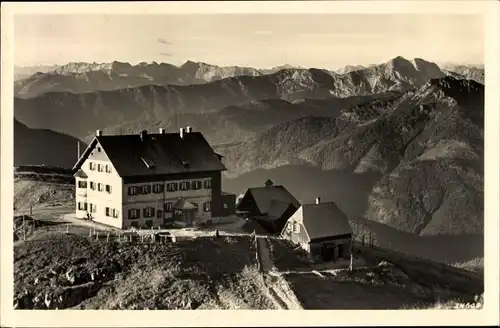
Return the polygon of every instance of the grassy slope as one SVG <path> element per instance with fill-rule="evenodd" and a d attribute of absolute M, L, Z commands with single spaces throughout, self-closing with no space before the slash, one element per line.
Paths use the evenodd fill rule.
<path fill-rule="evenodd" d="M 291 271 L 285 274 L 286 279 L 305 308 L 326 309 L 378 309 L 409 308 L 428 308 L 439 302 L 472 301 L 475 295 L 483 294 L 483 281 L 481 276 L 446 265 L 412 257 L 396 252 L 361 247 L 359 244 L 355 244 L 355 257 L 364 259 L 368 263 L 368 268 L 358 268 L 352 271 L 339 271 L 329 274 L 324 272 L 322 277 L 312 273 L 303 273 L 310 265 L 303 256 L 302 251 L 294 251 L 288 241 L 270 239 L 271 253 L 276 266 L 280 270 Z"/>
<path fill-rule="evenodd" d="M 173 244 L 131 245 L 92 240 L 82 234 L 66 234 L 49 229 L 42 229 L 25 242 L 18 242 L 14 249 L 15 267 L 15 293 L 19 307 L 32 308 L 68 308 L 73 307 L 93 309 L 183 309 L 210 308 L 273 308 L 272 302 L 261 293 L 260 280 L 256 278 L 254 247 L 250 239 L 246 237 L 231 237 L 217 239 L 201 238 L 191 241 L 179 241 Z M 67 272 L 72 268 L 76 274 L 72 284 L 67 278 Z M 52 301 L 48 306 L 45 302 L 46 295 Z"/>

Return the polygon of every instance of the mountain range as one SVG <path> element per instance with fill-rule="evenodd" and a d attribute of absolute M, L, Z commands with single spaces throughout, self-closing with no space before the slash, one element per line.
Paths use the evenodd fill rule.
<path fill-rule="evenodd" d="M 297 72 L 308 71 L 304 68 L 287 65 L 278 66 L 270 69 L 262 69 L 234 66 L 222 67 L 201 62 L 187 61 L 181 67 L 165 63 L 147 63 L 143 62 L 136 65 L 115 61 L 110 63 L 96 63 L 72 62 L 65 65 L 22 67 L 15 67 L 15 96 L 21 98 L 29 98 L 52 92 L 66 92 L 77 93 L 123 89 L 151 85 L 186 85 L 201 84 L 238 76 L 260 76 L 273 74 L 285 70 Z M 345 75 L 352 72 L 357 72 L 361 75 L 373 76 L 372 80 L 385 71 L 392 71 L 391 63 L 403 69 L 414 70 L 409 66 L 411 65 L 418 71 L 424 66 L 433 71 L 439 71 L 437 65 L 418 59 L 410 61 L 405 60 L 401 57 L 397 57 L 386 63 L 378 65 L 348 65 L 338 70 L 321 70 L 338 79 L 338 75 Z M 484 68 L 472 66 L 445 64 L 442 74 L 450 74 L 456 77 L 462 76 L 484 84 Z M 380 77 L 388 77 L 383 73 Z M 412 75 L 416 73 L 405 72 Z"/>
<path fill-rule="evenodd" d="M 378 223 L 415 236 L 439 236 L 443 235 L 474 236 L 483 234 L 484 69 L 472 66 L 440 68 L 437 64 L 416 58 L 412 60 L 396 57 L 382 64 L 366 66 L 353 65 L 337 71 L 313 68 L 277 67 L 266 71 L 250 68 L 220 67 L 190 61 L 179 67 L 162 63 L 132 65 L 116 62 L 109 65 L 73 63 L 17 81 L 14 111 L 16 119 L 29 127 L 16 123 L 16 139 L 29 134 L 39 134 L 37 150 L 67 143 L 68 159 L 60 160 L 60 166 L 67 166 L 76 150 L 76 140 L 90 141 L 97 128 L 109 133 L 138 133 L 141 129 L 156 130 L 161 127 L 171 132 L 188 125 L 202 132 L 224 158 L 228 170 L 224 184 L 227 191 L 241 193 L 249 187 L 263 184 L 267 178 L 284 185 L 302 202 L 311 202 L 318 196 L 335 202 L 351 217 Z M 54 136 L 41 135 L 39 129 L 51 129 Z M 15 162 L 26 164 L 43 156 L 37 153 L 34 158 Z M 15 148 L 31 149 L 17 141 Z"/>
<path fill-rule="evenodd" d="M 320 69 L 284 69 L 272 74 L 256 76 L 240 75 L 202 84 L 182 85 L 147 85 L 110 91 L 100 91 L 101 83 L 94 84 L 91 79 L 85 82 L 86 89 L 95 89 L 99 91 L 77 93 L 73 92 L 47 92 L 35 97 L 27 98 L 15 97 L 14 108 L 16 118 L 34 128 L 48 128 L 60 132 L 83 138 L 94 130 L 128 122 L 138 122 L 148 120 L 170 121 L 171 115 L 179 113 L 205 113 L 219 110 L 228 106 L 239 106 L 252 101 L 264 99 L 278 99 L 290 102 L 299 102 L 305 99 L 322 99 L 372 95 L 385 92 L 408 90 L 423 85 L 428 79 L 446 76 L 436 64 L 419 59 L 409 61 L 401 57 L 396 57 L 386 63 L 361 70 L 342 74 Z M 43 89 L 52 89 L 54 84 L 48 82 Z M 64 87 L 72 84 L 65 82 Z"/>
<path fill-rule="evenodd" d="M 24 78 L 16 79 L 14 87 L 16 96 L 26 98 L 37 96 L 49 92 L 70 92 L 75 93 L 90 92 L 100 90 L 113 90 L 150 85 L 185 85 L 200 84 L 230 77 L 243 75 L 252 76 L 264 75 L 256 69 L 248 67 L 221 67 L 199 62 L 188 61 L 181 66 L 177 66 L 165 63 L 140 63 L 136 65 L 115 61 L 110 63 L 95 63 L 73 62 L 43 70 Z"/>

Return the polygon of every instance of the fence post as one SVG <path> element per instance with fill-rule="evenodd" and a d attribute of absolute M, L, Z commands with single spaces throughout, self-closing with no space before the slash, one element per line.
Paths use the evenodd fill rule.
<path fill-rule="evenodd" d="M 25 221 L 25 217 L 23 214 L 23 223 L 22 221 L 23 227 L 23 239 L 25 242 L 26 238 L 26 230 Z"/>
<path fill-rule="evenodd" d="M 66 229 L 66 234 L 69 234 L 69 224 L 67 224 Z"/>
<path fill-rule="evenodd" d="M 362 247 L 366 246 L 365 245 L 365 236 L 363 233 L 362 238 Z"/>
<path fill-rule="evenodd" d="M 96 240 L 99 240 L 99 233 L 97 230 L 96 235 Z"/>

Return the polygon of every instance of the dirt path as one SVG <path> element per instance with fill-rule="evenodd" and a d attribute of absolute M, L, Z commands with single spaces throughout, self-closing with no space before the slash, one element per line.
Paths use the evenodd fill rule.
<path fill-rule="evenodd" d="M 274 266 L 270 253 L 266 238 L 261 237 L 257 237 L 258 248 L 260 256 L 260 260 L 261 270 L 266 273 L 270 271 L 274 271 Z"/>
<path fill-rule="evenodd" d="M 266 237 L 257 237 L 260 266 L 262 273 L 268 275 L 263 277 L 264 284 L 267 288 L 268 296 L 282 309 L 303 309 L 295 294 L 288 284 L 287 282 L 277 270 L 271 257 L 268 242 Z"/>
<path fill-rule="evenodd" d="M 60 216 L 61 219 L 69 223 L 71 223 L 75 225 L 84 226 L 91 228 L 95 228 L 99 230 L 109 230 L 113 231 L 118 229 L 112 227 L 108 227 L 100 224 L 80 219 L 75 218 L 74 213 L 70 213 L 68 214 L 64 214 Z"/>

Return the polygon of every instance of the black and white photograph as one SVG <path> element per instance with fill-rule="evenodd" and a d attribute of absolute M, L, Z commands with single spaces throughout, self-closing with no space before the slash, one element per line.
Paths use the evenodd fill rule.
<path fill-rule="evenodd" d="M 100 11 L 97 3 L 66 4 L 59 13 L 55 3 L 9 14 L 10 61 L 2 60 L 2 81 L 8 81 L 9 94 L 2 92 L 2 171 L 8 171 L 9 179 L 2 183 L 2 232 L 9 254 L 8 272 L 2 258 L 2 288 L 13 286 L 12 294 L 1 302 L 17 321 L 26 314 L 17 310 L 262 310 L 450 310 L 474 312 L 479 321 L 482 309 L 498 306 L 498 284 L 486 287 L 486 273 L 498 279 L 498 170 L 484 164 L 498 165 L 498 104 L 487 103 L 485 87 L 499 81 L 486 63 L 489 42 L 487 8 L 500 8 L 487 1 L 470 11 L 377 12 L 321 10 L 328 2 L 302 2 L 302 7 L 316 6 L 317 12 L 286 12 L 286 7 L 296 8 L 302 1 L 278 1 L 270 7 L 284 10 L 264 12 L 265 2 L 247 2 L 245 8 L 261 8 L 255 12 L 238 11 L 236 2 L 220 2 L 204 13 L 209 4 L 182 2 L 151 4 L 163 10 L 152 11 L 132 2 L 126 5 L 128 12 L 113 9 L 119 1 Z M 169 7 L 191 8 L 191 12 L 169 12 Z M 485 142 L 487 129 L 494 153 L 489 153 Z M 2 5 L 2 36 L 5 32 L 4 16 L 9 7 Z M 352 311 L 352 320 L 361 320 L 363 315 Z M 486 195 L 485 183 L 497 194 Z M 487 242 L 487 232 L 497 241 Z"/>

